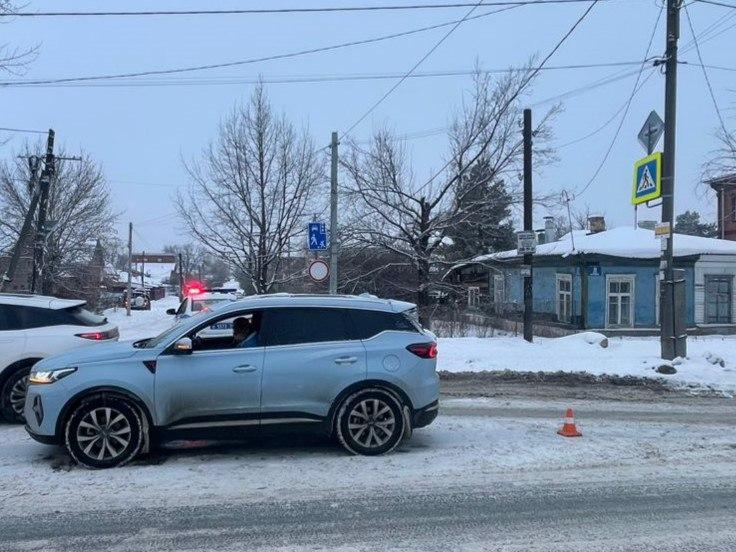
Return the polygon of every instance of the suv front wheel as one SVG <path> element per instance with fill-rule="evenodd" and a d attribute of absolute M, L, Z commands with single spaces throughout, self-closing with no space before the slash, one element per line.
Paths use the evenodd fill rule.
<path fill-rule="evenodd" d="M 0 389 L 0 419 L 4 417 L 8 422 L 15 423 L 22 423 L 25 421 L 23 412 L 31 365 L 28 364 L 11 373 Z"/>
<path fill-rule="evenodd" d="M 123 398 L 102 395 L 86 400 L 72 413 L 65 427 L 65 441 L 67 450 L 76 462 L 88 468 L 97 469 L 121 466 L 133 460 L 141 450 L 144 440 L 142 421 L 138 409 Z"/>
<path fill-rule="evenodd" d="M 377 455 L 390 452 L 401 442 L 404 432 L 405 421 L 401 402 L 392 394 L 382 389 L 376 388 L 359 390 L 345 399 L 339 408 L 336 420 L 336 432 L 338 440 L 345 449 L 352 454 L 371 455 Z"/>

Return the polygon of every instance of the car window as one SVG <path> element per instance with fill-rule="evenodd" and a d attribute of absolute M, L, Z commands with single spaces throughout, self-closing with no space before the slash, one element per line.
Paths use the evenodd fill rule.
<path fill-rule="evenodd" d="M 91 325 L 89 324 L 81 324 L 79 319 L 75 318 L 69 309 L 51 309 L 18 305 L 4 305 L 2 309 L 6 312 L 4 318 L 16 329 L 29 329 L 62 325 Z M 97 317 L 90 312 L 89 315 Z"/>
<path fill-rule="evenodd" d="M 6 305 L 0 305 L 0 331 L 10 331 L 23 329 L 17 315 L 17 311 L 14 306 Z"/>
<path fill-rule="evenodd" d="M 181 303 L 176 313 L 178 315 L 186 314 L 187 304 L 189 300 L 188 298 L 185 298 Z"/>
<path fill-rule="evenodd" d="M 404 331 L 418 333 L 417 327 L 410 318 L 401 313 L 366 310 L 354 309 L 350 309 L 350 315 L 358 339 L 367 339 L 376 335 L 384 331 Z"/>
<path fill-rule="evenodd" d="M 104 316 L 98 315 L 87 310 L 80 306 L 72 307 L 71 308 L 63 309 L 69 319 L 71 324 L 85 326 L 99 326 L 107 323 L 107 319 Z"/>
<path fill-rule="evenodd" d="M 265 344 L 269 346 L 321 342 L 342 341 L 351 339 L 350 322 L 344 309 L 330 308 L 276 308 L 265 310 L 264 315 L 263 326 L 265 334 Z"/>
<path fill-rule="evenodd" d="M 205 325 L 194 329 L 190 334 L 193 344 L 193 351 L 199 351 L 262 347 L 261 321 L 261 311 L 242 311 L 216 318 Z"/>

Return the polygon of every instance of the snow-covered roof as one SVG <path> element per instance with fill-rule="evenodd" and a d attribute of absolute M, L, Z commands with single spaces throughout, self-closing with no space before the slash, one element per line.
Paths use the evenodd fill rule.
<path fill-rule="evenodd" d="M 653 259 L 661 257 L 661 240 L 650 230 L 628 226 L 624 226 L 593 234 L 574 233 L 574 250 L 569 233 L 557 241 L 538 245 L 534 257 L 549 256 L 563 256 L 585 254 L 596 254 L 627 258 Z M 736 255 L 736 242 L 732 241 L 679 234 L 675 234 L 673 244 L 675 257 L 682 257 L 708 254 L 717 255 Z M 517 257 L 517 249 L 483 255 L 473 258 L 473 262 L 508 259 Z"/>
<path fill-rule="evenodd" d="M 146 263 L 145 266 L 134 264 L 134 271 L 140 271 L 142 267 L 144 270 L 144 281 L 146 285 L 157 286 L 162 284 L 171 277 L 171 273 L 176 269 L 176 263 Z"/>

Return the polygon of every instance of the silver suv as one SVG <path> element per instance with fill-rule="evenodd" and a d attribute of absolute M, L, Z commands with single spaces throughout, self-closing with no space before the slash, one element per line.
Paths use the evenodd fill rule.
<path fill-rule="evenodd" d="M 36 364 L 31 372 L 25 408 L 28 433 L 39 442 L 64 444 L 75 461 L 93 469 L 123 465 L 162 441 L 185 438 L 238 437 L 266 429 L 317 430 L 333 436 L 351 454 L 377 455 L 391 451 L 416 428 L 428 425 L 437 416 L 439 387 L 436 365 L 437 348 L 434 335 L 419 326 L 411 303 L 360 296 L 305 296 L 280 294 L 249 297 L 188 318 L 153 339 L 107 345 L 54 357 Z M 206 329 L 219 322 L 232 323 L 235 335 L 213 337 Z"/>

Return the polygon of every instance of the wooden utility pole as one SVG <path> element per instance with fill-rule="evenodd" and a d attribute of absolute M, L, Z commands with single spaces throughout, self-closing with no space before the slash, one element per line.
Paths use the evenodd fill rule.
<path fill-rule="evenodd" d="M 132 222 L 129 222 L 128 254 L 128 276 L 127 289 L 126 312 L 126 316 L 130 316 L 131 312 L 132 290 L 132 246 L 133 226 Z"/>
<path fill-rule="evenodd" d="M 660 302 L 661 358 L 670 360 L 686 356 L 686 336 L 684 318 L 684 306 L 675 301 L 677 281 L 681 279 L 675 277 L 673 248 L 675 168 L 677 70 L 678 60 L 679 14 L 682 0 L 667 0 L 666 48 L 665 53 L 665 105 L 664 128 L 664 146 L 662 164 L 662 223 L 669 223 L 669 234 L 666 238 L 666 244 L 662 251 L 661 268 L 664 272 Z"/>
<path fill-rule="evenodd" d="M 46 240 L 47 230 L 46 225 L 48 201 L 49 190 L 51 182 L 55 175 L 55 160 L 53 152 L 55 137 L 55 133 L 53 129 L 49 129 L 47 139 L 47 148 L 44 163 L 44 167 L 39 181 L 40 191 L 40 196 L 39 200 L 35 234 L 33 258 L 33 266 L 31 282 L 31 292 L 35 293 L 39 282 L 41 279 L 41 288 L 45 293 L 43 282 L 44 257 L 46 246 Z"/>
<path fill-rule="evenodd" d="M 523 227 L 525 232 L 532 231 L 533 223 L 532 200 L 532 114 L 530 109 L 524 109 L 523 116 L 523 192 Z M 524 270 L 529 272 L 524 275 L 523 282 L 524 302 L 523 325 L 524 339 L 529 342 L 533 342 L 533 281 L 532 270 L 533 254 L 525 253 L 523 257 Z"/>
<path fill-rule="evenodd" d="M 330 247 L 330 263 L 329 290 L 330 294 L 336 294 L 338 285 L 338 265 L 339 245 L 337 224 L 338 214 L 338 143 L 338 136 L 337 132 L 332 132 L 331 141 L 331 177 L 330 210 L 330 235 L 329 239 Z"/>
<path fill-rule="evenodd" d="M 183 291 L 184 287 L 183 276 L 183 258 L 181 252 L 178 255 L 178 264 L 179 286 L 179 298 L 180 302 L 183 301 Z"/>

